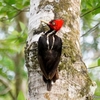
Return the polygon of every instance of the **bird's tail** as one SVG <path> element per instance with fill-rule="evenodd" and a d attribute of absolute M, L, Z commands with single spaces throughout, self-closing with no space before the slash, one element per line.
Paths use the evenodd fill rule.
<path fill-rule="evenodd" d="M 52 83 L 51 85 L 51 80 L 48 80 L 47 83 L 47 90 L 50 91 L 51 91 Z"/>

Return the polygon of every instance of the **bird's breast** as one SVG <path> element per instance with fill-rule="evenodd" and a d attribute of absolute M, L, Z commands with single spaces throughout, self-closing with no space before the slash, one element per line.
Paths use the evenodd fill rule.
<path fill-rule="evenodd" d="M 54 46 L 55 40 L 55 39 L 54 35 L 47 35 L 47 42 L 46 42 L 49 50 L 52 50 Z"/>

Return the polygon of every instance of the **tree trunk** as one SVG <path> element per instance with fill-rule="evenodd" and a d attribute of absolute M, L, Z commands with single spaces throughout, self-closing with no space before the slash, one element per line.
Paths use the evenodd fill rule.
<path fill-rule="evenodd" d="M 93 96 L 95 89 L 95 85 L 91 80 L 88 75 L 88 73 L 85 65 L 82 59 L 79 41 L 80 31 L 80 22 L 79 24 L 80 16 L 80 0 L 31 0 L 30 3 L 30 9 L 29 28 L 29 37 L 28 37 L 25 50 L 26 66 L 28 70 L 28 74 L 29 92 L 29 100 L 93 100 Z M 43 81 L 42 78 L 42 74 L 38 63 L 37 56 L 37 41 L 40 34 L 41 33 L 47 29 L 46 26 L 42 26 L 40 20 L 43 19 L 49 21 L 50 21 L 57 18 L 60 18 L 64 20 L 64 25 L 62 29 L 57 33 L 62 39 L 63 41 L 63 50 L 60 64 L 59 65 L 59 79 L 53 85 L 51 91 L 47 91 L 47 89 L 46 85 Z"/>

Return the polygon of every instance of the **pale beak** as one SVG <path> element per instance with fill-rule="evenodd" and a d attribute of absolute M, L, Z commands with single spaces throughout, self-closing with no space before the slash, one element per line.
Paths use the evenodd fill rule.
<path fill-rule="evenodd" d="M 41 22 L 43 22 L 48 25 L 49 25 L 49 22 L 45 21 L 46 20 L 41 20 Z"/>

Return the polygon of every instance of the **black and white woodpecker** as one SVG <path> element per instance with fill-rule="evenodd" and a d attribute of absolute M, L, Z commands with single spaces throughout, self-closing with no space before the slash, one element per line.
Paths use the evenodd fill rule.
<path fill-rule="evenodd" d="M 43 35 L 39 38 L 38 43 L 38 59 L 40 66 L 40 68 L 43 74 L 43 79 L 46 84 L 47 82 L 47 90 L 50 91 L 52 86 L 52 81 L 54 82 L 59 78 L 58 73 L 58 69 L 57 71 L 58 67 L 57 69 L 59 63 L 62 51 L 62 42 L 61 38 L 56 35 L 57 32 L 59 31 L 63 24 L 63 20 L 61 19 L 55 19 L 57 20 L 53 20 L 48 23 L 46 23 L 48 22 L 41 20 L 49 26 L 50 30 L 48 31 Z"/>

